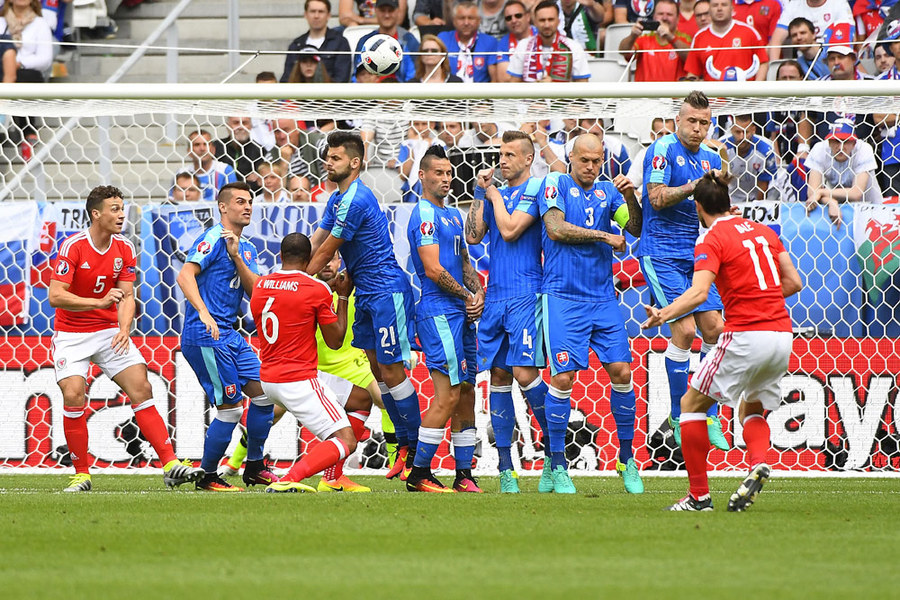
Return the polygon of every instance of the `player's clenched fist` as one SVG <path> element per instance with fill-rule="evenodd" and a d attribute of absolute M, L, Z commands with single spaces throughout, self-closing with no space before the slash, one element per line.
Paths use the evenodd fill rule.
<path fill-rule="evenodd" d="M 477 180 L 477 186 L 481 187 L 486 189 L 492 185 L 493 180 L 494 168 L 487 168 L 479 171 L 476 178 Z"/>
<path fill-rule="evenodd" d="M 223 228 L 221 235 L 222 238 L 226 240 L 226 249 L 230 257 L 234 260 L 238 259 L 239 255 L 240 239 L 233 231 Z"/>
<path fill-rule="evenodd" d="M 341 271 L 335 278 L 333 285 L 334 291 L 338 293 L 338 296 L 344 297 L 348 297 L 353 290 L 354 286 L 352 279 L 346 271 Z"/>
<path fill-rule="evenodd" d="M 626 249 L 626 238 L 622 235 L 613 234 L 609 234 L 607 242 L 613 249 L 616 252 L 624 252 Z"/>
<path fill-rule="evenodd" d="M 100 298 L 98 308 L 105 309 L 110 307 L 114 304 L 116 304 L 124 298 L 124 292 L 121 288 L 113 287 L 101 300 Z"/>

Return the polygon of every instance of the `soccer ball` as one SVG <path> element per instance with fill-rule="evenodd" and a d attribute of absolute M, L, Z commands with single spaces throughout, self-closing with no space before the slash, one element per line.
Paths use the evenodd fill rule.
<path fill-rule="evenodd" d="M 386 34 L 376 34 L 365 41 L 361 56 L 362 63 L 366 70 L 373 74 L 380 76 L 386 76 L 395 73 L 400 66 L 403 56 L 403 51 L 398 41 Z"/>

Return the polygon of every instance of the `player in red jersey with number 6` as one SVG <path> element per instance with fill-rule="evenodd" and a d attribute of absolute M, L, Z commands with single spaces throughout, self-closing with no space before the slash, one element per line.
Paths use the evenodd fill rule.
<path fill-rule="evenodd" d="M 124 391 L 130 400 L 138 427 L 153 447 L 164 467 L 164 482 L 169 488 L 203 477 L 203 470 L 177 461 L 166 426 L 155 407 L 144 358 L 130 340 L 130 332 L 135 312 L 133 287 L 136 276 L 136 255 L 134 247 L 121 233 L 125 218 L 122 192 L 113 186 L 98 186 L 91 191 L 86 202 L 86 210 L 91 221 L 90 228 L 66 238 L 61 246 L 49 290 L 49 304 L 56 309 L 52 353 L 56 377 L 64 399 L 63 427 L 76 473 L 64 492 L 87 492 L 92 488 L 89 466 L 85 387 L 92 361 Z"/>
<path fill-rule="evenodd" d="M 305 485 L 301 481 L 337 463 L 356 450 L 357 439 L 344 408 L 338 401 L 334 392 L 319 381 L 316 330 L 318 326 L 327 345 L 333 349 L 341 348 L 346 333 L 348 300 L 353 285 L 346 273 L 339 275 L 333 283 L 338 294 L 337 314 L 332 308 L 332 291 L 328 284 L 307 274 L 306 270 L 311 254 L 311 241 L 302 233 L 290 233 L 281 242 L 282 270 L 257 279 L 249 307 L 257 327 L 261 357 L 260 380 L 268 402 L 280 404 L 295 416 L 299 422 L 322 441 L 277 482 L 270 484 L 265 492 L 316 492 L 315 488 Z"/>
<path fill-rule="evenodd" d="M 699 220 L 708 229 L 696 242 L 692 285 L 687 291 L 662 309 L 646 306 L 648 318 L 641 326 L 645 329 L 658 326 L 691 311 L 704 301 L 714 281 L 721 295 L 727 318 L 723 332 L 713 350 L 705 357 L 681 400 L 682 448 L 690 483 L 689 494 L 667 509 L 674 511 L 711 511 L 713 507 L 710 499 L 707 475 L 707 456 L 710 448 L 705 411 L 716 402 L 739 408 L 750 473 L 728 502 L 728 511 L 743 511 L 753 503 L 770 473 L 765 456 L 771 444 L 769 426 L 763 415 L 764 410 L 773 410 L 781 404 L 780 381 L 787 371 L 792 345 L 792 322 L 783 300 L 802 289 L 800 277 L 778 236 L 768 227 L 731 214 L 727 185 L 708 172 L 697 185 L 694 194 Z"/>

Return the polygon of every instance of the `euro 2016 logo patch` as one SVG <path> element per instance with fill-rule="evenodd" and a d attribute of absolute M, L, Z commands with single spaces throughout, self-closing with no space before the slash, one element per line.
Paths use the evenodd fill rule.
<path fill-rule="evenodd" d="M 211 247 L 210 243 L 204 240 L 198 244 L 197 248 L 197 252 L 201 254 L 207 254 L 211 251 Z"/>
<path fill-rule="evenodd" d="M 235 384 L 231 384 L 227 386 L 226 386 L 224 390 L 226 397 L 227 395 L 230 399 L 231 398 L 235 396 L 237 392 Z"/>
<path fill-rule="evenodd" d="M 423 236 L 432 236 L 435 230 L 435 226 L 433 222 L 427 221 L 423 221 L 420 226 L 420 231 Z"/>
<path fill-rule="evenodd" d="M 56 273 L 61 276 L 65 276 L 69 271 L 69 266 L 67 262 L 60 260 L 57 265 Z"/>
<path fill-rule="evenodd" d="M 701 165 L 704 171 L 709 171 L 711 167 L 709 161 L 707 160 L 701 160 Z"/>
<path fill-rule="evenodd" d="M 567 351 L 563 351 L 556 354 L 557 363 L 563 366 L 567 365 L 569 361 L 569 356 Z"/>
<path fill-rule="evenodd" d="M 558 194 L 558 191 L 556 187 L 551 185 L 546 187 L 544 194 L 546 200 L 552 200 L 556 198 Z"/>
<path fill-rule="evenodd" d="M 662 170 L 666 168 L 667 163 L 666 158 L 662 156 L 657 155 L 652 157 L 652 168 L 655 170 Z"/>

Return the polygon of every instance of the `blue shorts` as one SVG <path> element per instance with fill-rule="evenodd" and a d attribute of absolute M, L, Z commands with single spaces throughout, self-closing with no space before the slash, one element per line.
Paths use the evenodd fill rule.
<path fill-rule="evenodd" d="M 475 365 L 477 358 L 477 336 L 474 324 L 466 321 L 465 313 L 428 317 L 417 320 L 416 324 L 419 341 L 425 354 L 425 362 L 428 370 L 436 370 L 448 376 L 452 386 L 465 382 L 475 385 L 476 371 Z"/>
<path fill-rule="evenodd" d="M 236 335 L 223 346 L 204 346 L 182 345 L 182 353 L 196 375 L 211 405 L 216 406 L 242 402 L 242 388 L 248 381 L 260 381 L 260 362 L 258 356 L 243 337 Z"/>
<path fill-rule="evenodd" d="M 546 364 L 542 336 L 542 306 L 540 294 L 530 294 L 514 298 L 486 302 L 478 328 L 478 371 L 499 367 L 509 372 L 513 366 L 524 366 L 544 368 Z"/>
<path fill-rule="evenodd" d="M 597 302 L 569 299 L 543 294 L 543 302 L 545 343 L 550 359 L 551 374 L 587 369 L 589 362 L 589 351 L 591 348 L 602 363 L 632 362 L 631 350 L 622 315 L 617 301 Z"/>
<path fill-rule="evenodd" d="M 411 290 L 407 289 L 401 292 L 387 292 L 380 294 L 357 296 L 355 307 L 355 318 L 352 329 L 353 333 L 352 346 L 365 350 L 375 350 L 378 363 L 388 365 L 410 360 L 411 356 L 410 335 L 409 326 L 414 322 L 415 306 Z"/>
<path fill-rule="evenodd" d="M 656 306 L 661 308 L 668 305 L 690 288 L 694 272 L 693 261 L 685 259 L 674 259 L 651 257 L 640 257 L 641 270 L 647 282 L 653 302 Z M 715 284 L 710 287 L 708 296 L 706 301 L 689 314 L 714 310 L 723 311 L 723 304 Z"/>

